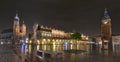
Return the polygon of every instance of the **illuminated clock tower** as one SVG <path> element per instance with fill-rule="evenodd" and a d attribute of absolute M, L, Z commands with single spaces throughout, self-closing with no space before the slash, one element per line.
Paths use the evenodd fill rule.
<path fill-rule="evenodd" d="M 111 19 L 106 8 L 105 7 L 104 13 L 104 17 L 102 18 L 101 27 L 101 32 L 102 38 L 101 36 L 102 42 L 102 49 L 105 49 L 112 50 L 112 32 L 111 23 Z"/>

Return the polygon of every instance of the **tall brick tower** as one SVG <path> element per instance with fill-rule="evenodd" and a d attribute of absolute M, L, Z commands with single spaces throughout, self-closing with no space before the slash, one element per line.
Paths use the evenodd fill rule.
<path fill-rule="evenodd" d="M 16 16 L 14 17 L 13 30 L 14 37 L 18 37 L 20 33 L 20 29 L 19 20 L 20 20 L 17 13 L 16 12 Z"/>
<path fill-rule="evenodd" d="M 102 19 L 101 28 L 101 32 L 102 38 L 101 36 L 102 42 L 102 49 L 105 49 L 112 50 L 112 32 L 111 23 L 111 19 L 106 8 L 105 7 L 104 13 L 104 17 Z"/>

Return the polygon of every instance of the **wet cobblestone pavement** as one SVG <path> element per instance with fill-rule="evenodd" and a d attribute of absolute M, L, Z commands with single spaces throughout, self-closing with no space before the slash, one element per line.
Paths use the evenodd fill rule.
<path fill-rule="evenodd" d="M 18 56 L 16 55 L 12 49 L 11 45 L 0 45 L 0 62 L 22 62 Z"/>

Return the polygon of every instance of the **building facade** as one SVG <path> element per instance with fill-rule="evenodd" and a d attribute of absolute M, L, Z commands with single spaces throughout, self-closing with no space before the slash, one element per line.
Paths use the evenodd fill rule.
<path fill-rule="evenodd" d="M 74 34 L 70 32 L 66 32 L 62 30 L 54 29 L 43 26 L 39 26 L 41 25 L 35 23 L 33 27 L 33 32 L 32 37 L 30 36 L 28 36 L 32 38 L 31 39 L 28 43 L 42 44 L 77 44 L 78 43 L 79 45 L 80 41 L 86 42 L 84 41 L 88 41 L 88 37 L 87 39 L 88 36 L 82 35 L 82 39 L 84 40 L 79 40 L 71 38 L 71 34 Z"/>
<path fill-rule="evenodd" d="M 57 43 L 58 44 L 62 44 L 62 40 L 63 41 L 67 40 L 66 41 L 70 38 L 70 33 L 65 33 L 64 31 L 56 29 L 52 29 L 47 27 L 41 26 L 37 24 L 34 25 L 33 33 L 34 31 L 33 36 L 34 41 L 37 41 L 33 43 L 42 44 L 53 44 Z M 56 43 L 56 41 L 57 41 L 57 42 Z"/>
<path fill-rule="evenodd" d="M 18 41 L 19 42 L 21 38 L 23 39 L 26 35 L 26 25 L 24 24 L 24 20 L 21 26 L 20 23 L 20 17 L 19 19 L 18 14 L 16 14 L 15 18 L 14 16 L 13 29 L 13 39 L 14 41 Z"/>
<path fill-rule="evenodd" d="M 5 29 L 1 31 L 0 36 L 0 43 L 3 44 L 1 43 L 5 44 L 9 44 L 12 43 L 13 33 L 13 29 Z"/>
<path fill-rule="evenodd" d="M 102 42 L 102 49 L 112 49 L 112 34 L 111 21 L 110 17 L 106 8 L 105 7 L 104 13 L 104 17 L 102 18 L 101 25 L 101 35 L 102 37 L 101 36 Z"/>

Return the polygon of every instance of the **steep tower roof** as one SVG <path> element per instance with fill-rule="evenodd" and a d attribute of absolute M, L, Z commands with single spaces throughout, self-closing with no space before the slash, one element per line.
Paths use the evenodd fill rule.
<path fill-rule="evenodd" d="M 107 19 L 111 17 L 109 15 L 106 7 L 104 10 L 104 15 L 103 19 Z"/>
<path fill-rule="evenodd" d="M 24 25 L 24 20 L 23 23 Z"/>
<path fill-rule="evenodd" d="M 26 26 L 23 20 L 22 25 L 22 26 Z"/>
<path fill-rule="evenodd" d="M 18 13 L 16 13 L 16 16 L 14 18 L 15 21 L 19 21 Z"/>

